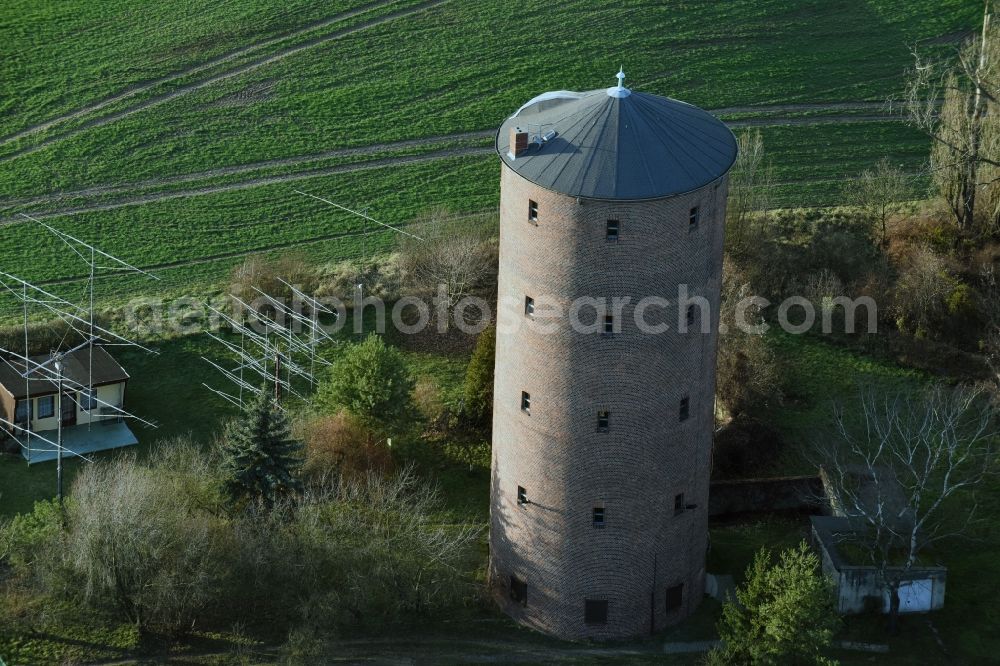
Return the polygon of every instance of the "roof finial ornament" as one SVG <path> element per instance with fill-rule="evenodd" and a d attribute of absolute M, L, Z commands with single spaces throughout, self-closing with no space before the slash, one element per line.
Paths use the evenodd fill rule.
<path fill-rule="evenodd" d="M 612 97 L 619 98 L 623 98 L 629 96 L 632 92 L 627 88 L 625 88 L 623 84 L 625 76 L 623 69 L 621 65 L 619 72 L 615 75 L 618 80 L 618 86 L 607 88 L 607 94 Z"/>

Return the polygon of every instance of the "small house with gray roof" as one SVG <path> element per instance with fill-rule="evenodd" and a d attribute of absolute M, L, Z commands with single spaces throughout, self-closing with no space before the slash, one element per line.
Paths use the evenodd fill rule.
<path fill-rule="evenodd" d="M 89 345 L 61 355 L 62 394 L 59 390 L 59 373 L 53 368 L 53 357 L 47 355 L 30 357 L 26 367 L 23 358 L 0 358 L 0 426 L 14 441 L 29 464 L 56 459 L 56 435 L 61 425 L 64 454 L 83 454 L 135 444 L 137 440 L 122 418 L 125 389 L 129 376 L 122 366 L 100 345 Z"/>

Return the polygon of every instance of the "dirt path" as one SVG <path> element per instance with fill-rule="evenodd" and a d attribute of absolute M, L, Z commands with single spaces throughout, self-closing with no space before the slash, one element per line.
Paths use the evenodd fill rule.
<path fill-rule="evenodd" d="M 213 59 L 148 82 L 134 84 L 98 102 L 83 106 L 76 110 L 27 127 L 15 133 L 0 138 L 0 146 L 48 129 L 54 126 L 102 109 L 115 103 L 123 101 L 153 88 L 224 64 L 240 57 L 289 39 L 295 38 L 383 7 L 393 4 L 399 0 L 380 0 L 332 16 L 279 36 L 256 42 L 224 54 Z"/>
<path fill-rule="evenodd" d="M 87 130 L 109 124 L 136 113 L 186 95 L 221 81 L 244 74 L 264 66 L 275 63 L 309 48 L 342 38 L 394 20 L 422 12 L 445 3 L 450 0 L 428 0 L 421 3 L 304 42 L 269 55 L 259 57 L 243 65 L 209 77 L 201 81 L 182 86 L 170 92 L 155 96 L 124 110 L 90 120 L 77 127 L 43 140 L 36 144 L 7 154 L 0 158 L 1 164 L 37 151 Z"/>

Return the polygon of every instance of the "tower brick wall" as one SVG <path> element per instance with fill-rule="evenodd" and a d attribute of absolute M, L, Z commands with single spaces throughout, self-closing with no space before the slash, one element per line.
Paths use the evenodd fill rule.
<path fill-rule="evenodd" d="M 715 369 L 727 180 L 724 176 L 693 192 L 644 202 L 579 199 L 538 187 L 503 164 L 501 180 L 499 294 L 492 466 L 490 580 L 502 609 L 524 625 L 564 638 L 607 639 L 639 635 L 681 620 L 696 608 L 704 593 L 709 475 L 714 415 Z M 572 331 L 566 311 L 580 297 L 612 299 L 630 297 L 614 318 L 615 332 L 605 335 L 592 307 L 582 307 L 579 319 L 597 332 Z M 678 332 L 679 320 L 687 320 L 677 303 L 679 285 L 687 285 L 690 295 L 704 297 L 709 305 L 708 333 L 701 333 L 700 307 L 690 332 Z M 667 324 L 670 330 L 657 334 L 640 332 L 635 320 L 636 303 L 649 296 L 669 299 L 670 306 L 648 308 L 645 319 L 650 325 Z M 608 601 L 606 622 L 585 622 L 585 600 Z M 525 585 L 526 599 L 516 602 L 511 595 L 511 576 Z M 619 223 L 618 241 L 606 238 L 609 219 Z M 604 527 L 594 526 L 594 508 L 604 509 Z M 598 428 L 598 412 L 609 412 L 607 430 Z M 537 223 L 529 220 L 529 200 L 537 203 Z M 522 392 L 530 393 L 530 414 L 521 408 Z M 680 421 L 682 399 L 688 398 L 689 418 Z M 534 315 L 525 313 L 525 297 L 534 298 Z M 564 317 L 546 317 L 552 306 L 562 307 Z M 698 207 L 698 226 L 689 225 L 690 210 Z M 675 497 L 683 492 L 682 511 L 675 512 Z M 524 488 L 528 503 L 518 503 L 518 487 Z"/>

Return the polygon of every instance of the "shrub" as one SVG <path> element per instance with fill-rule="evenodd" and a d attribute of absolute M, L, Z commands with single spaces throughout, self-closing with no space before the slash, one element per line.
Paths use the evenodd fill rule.
<path fill-rule="evenodd" d="M 935 332 L 946 311 L 945 299 L 951 291 L 953 283 L 947 273 L 944 259 L 929 249 L 922 248 L 913 253 L 908 265 L 902 270 L 896 285 L 893 311 L 896 316 L 897 325 L 901 331 L 908 332 L 919 338 Z"/>
<path fill-rule="evenodd" d="M 400 283 L 401 279 L 397 254 L 353 261 L 346 261 L 326 266 L 321 269 L 318 286 L 315 295 L 319 297 L 334 296 L 349 305 L 354 302 L 358 284 L 363 285 L 362 294 L 363 298 L 374 297 L 388 302 L 399 297 Z"/>
<path fill-rule="evenodd" d="M 440 523 L 442 507 L 433 488 L 420 483 L 408 469 L 391 479 L 372 474 L 312 485 L 296 502 L 280 499 L 271 507 L 256 503 L 231 518 L 210 505 L 218 475 L 195 447 L 177 443 L 178 451 L 153 453 L 149 467 L 128 456 L 83 468 L 71 490 L 63 531 L 52 503 L 40 503 L 32 516 L 0 528 L 0 543 L 14 545 L 5 551 L 34 554 L 35 558 L 18 555 L 16 584 L 33 598 L 53 600 L 47 609 L 68 607 L 78 614 L 118 614 L 141 628 L 176 632 L 190 629 L 196 623 L 226 626 L 245 621 L 286 633 L 292 626 L 318 629 L 316 635 L 329 636 L 347 624 L 377 627 L 406 618 L 454 609 L 468 602 L 478 589 L 469 566 L 476 561 L 479 528 Z M 0 604 L 0 616 L 23 613 L 32 603 Z"/>
<path fill-rule="evenodd" d="M 24 573 L 30 572 L 34 563 L 39 559 L 46 556 L 45 549 L 61 537 L 63 514 L 57 501 L 53 500 L 37 501 L 31 513 L 17 515 L 6 525 L 0 527 L 0 561 L 6 560 L 15 570 Z"/>
<path fill-rule="evenodd" d="M 318 388 L 318 403 L 329 410 L 346 409 L 370 426 L 388 427 L 399 425 L 409 413 L 411 394 L 414 383 L 399 351 L 386 345 L 382 338 L 372 333 L 361 342 L 345 348 L 329 369 L 327 376 Z"/>
<path fill-rule="evenodd" d="M 393 477 L 369 476 L 310 488 L 287 519 L 287 511 L 262 509 L 241 515 L 236 526 L 240 553 L 235 569 L 238 579 L 246 583 L 235 593 L 247 595 L 237 601 L 254 619 L 297 624 L 306 634 L 326 635 L 348 624 L 377 627 L 409 617 L 462 606 L 476 589 L 466 571 L 480 528 L 438 525 L 440 506 L 435 490 L 419 483 L 410 470 Z"/>
<path fill-rule="evenodd" d="M 743 322 L 736 322 L 736 311 L 738 303 L 750 294 L 749 284 L 742 282 L 742 276 L 735 264 L 727 259 L 724 266 L 721 311 L 722 319 L 727 328 L 725 334 L 720 336 L 717 364 L 717 396 L 731 415 L 735 416 L 771 401 L 781 399 L 780 373 L 775 356 L 761 334 L 741 330 L 736 324 L 741 323 L 753 327 L 762 323 L 763 319 L 759 311 L 752 308 L 745 311 Z"/>
<path fill-rule="evenodd" d="M 404 294 L 425 299 L 440 299 L 450 321 L 438 323 L 436 306 L 431 314 L 432 319 L 443 331 L 448 328 L 456 304 L 466 297 L 476 296 L 489 300 L 496 296 L 498 263 L 497 220 L 495 215 L 457 216 L 445 209 L 433 209 L 412 222 L 408 228 L 413 234 L 398 235 L 398 256 Z"/>
<path fill-rule="evenodd" d="M 228 293 L 251 305 L 255 305 L 254 300 L 261 304 L 260 312 L 270 307 L 264 303 L 260 303 L 261 295 L 257 290 L 275 298 L 291 299 L 293 293 L 282 281 L 286 282 L 307 293 L 317 287 L 316 272 L 304 257 L 294 254 L 287 254 L 274 259 L 269 259 L 260 255 L 250 255 L 231 272 Z M 238 317 L 244 313 L 244 308 L 233 300 L 232 305 L 233 314 Z"/>
<path fill-rule="evenodd" d="M 770 553 L 765 548 L 758 552 L 747 572 L 746 582 L 736 590 L 736 600 L 726 602 L 717 628 L 724 645 L 711 651 L 709 664 L 770 664 L 805 663 L 826 664 L 832 662 L 821 654 L 830 644 L 840 621 L 834 603 L 832 583 L 822 575 L 818 558 L 803 540 L 798 547 L 784 551 L 773 565 Z"/>
<path fill-rule="evenodd" d="M 351 480 L 364 478 L 371 473 L 382 475 L 392 470 L 392 456 L 385 442 L 376 436 L 358 417 L 343 410 L 333 415 L 324 415 L 313 418 L 304 425 L 303 432 L 305 451 L 304 475 L 314 480 L 319 480 L 329 477 Z"/>
<path fill-rule="evenodd" d="M 65 591 L 79 589 L 84 601 L 95 608 L 113 611 L 137 625 L 177 631 L 189 628 L 204 610 L 218 601 L 227 573 L 224 563 L 229 545 L 222 520 L 193 507 L 186 496 L 174 494 L 156 471 L 138 465 L 133 457 L 126 457 L 109 464 L 96 464 L 85 467 L 76 479 L 72 491 L 73 500 L 67 507 L 67 529 L 64 556 L 76 583 Z"/>
<path fill-rule="evenodd" d="M 491 325 L 480 333 L 466 372 L 464 387 L 464 409 L 471 422 L 489 432 L 491 428 L 493 401 L 496 336 L 496 326 Z"/>
<path fill-rule="evenodd" d="M 433 424 L 440 420 L 446 409 L 446 406 L 437 383 L 432 377 L 424 376 L 416 381 L 412 395 L 413 404 L 424 419 Z"/>

